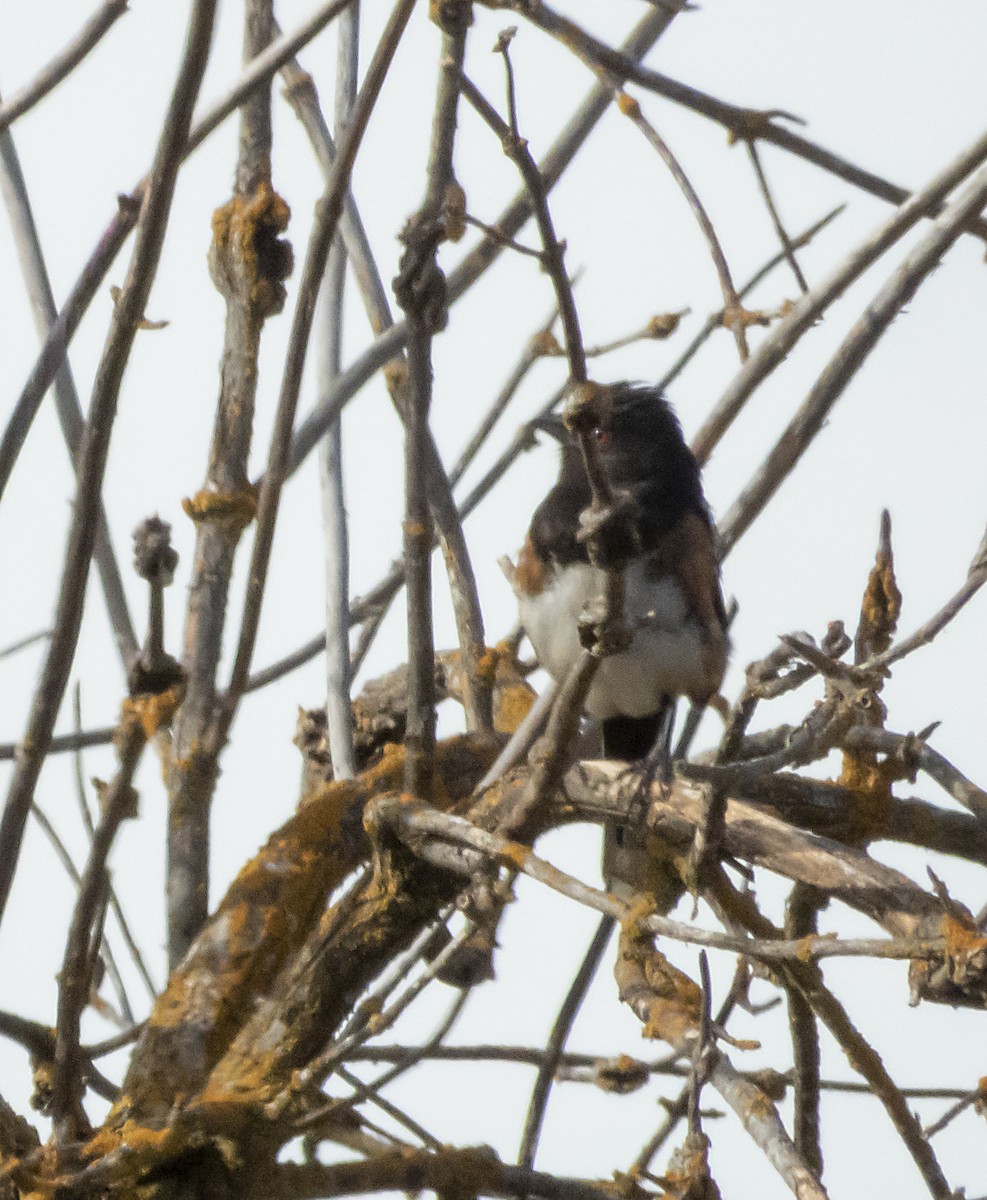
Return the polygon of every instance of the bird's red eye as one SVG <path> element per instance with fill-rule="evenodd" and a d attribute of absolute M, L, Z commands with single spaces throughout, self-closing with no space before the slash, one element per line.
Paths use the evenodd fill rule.
<path fill-rule="evenodd" d="M 601 427 L 595 427 L 591 433 L 598 445 L 604 445 L 609 441 L 609 432 Z"/>

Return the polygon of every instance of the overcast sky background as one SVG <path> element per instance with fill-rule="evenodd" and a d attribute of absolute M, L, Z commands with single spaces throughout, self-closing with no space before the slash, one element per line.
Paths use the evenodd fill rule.
<path fill-rule="evenodd" d="M 987 436 L 984 244 L 967 236 L 956 246 L 859 372 L 799 469 L 724 565 L 724 588 L 740 602 L 726 696 L 736 696 L 746 663 L 770 651 L 779 633 L 855 621 L 884 505 L 892 512 L 905 633 L 921 623 L 958 587 L 983 531 L 987 500 L 983 460 Z M 919 8 L 892 0 L 814 5 L 781 0 L 705 0 L 700 10 L 679 16 L 648 61 L 659 70 L 737 104 L 790 110 L 809 121 L 806 136 L 897 183 L 918 188 L 983 131 L 987 8 L 971 2 Z M 180 501 L 201 486 L 217 388 L 224 307 L 205 270 L 211 211 L 229 197 L 237 126 L 229 120 L 182 169 L 164 257 L 146 314 L 169 327 L 139 335 L 125 381 L 105 492 L 118 555 L 128 565 L 131 529 L 152 512 L 171 522 L 182 563 L 168 598 L 168 647 L 178 651 L 194 534 Z M 655 312 L 692 309 L 675 339 L 632 346 L 592 366 L 598 379 L 659 378 L 722 298 L 706 249 L 676 187 L 630 123 L 611 111 L 551 198 L 570 269 L 586 268 L 576 294 L 586 343 L 606 342 L 639 327 Z M 182 39 L 187 7 L 137 0 L 79 72 L 13 127 L 58 302 L 64 298 L 115 207 L 148 167 Z M 508 254 L 452 312 L 448 332 L 436 341 L 433 432 L 452 463 L 529 337 L 552 308 L 551 285 L 530 259 Z M 300 759 L 291 742 L 298 707 L 321 702 L 324 670 L 318 660 L 243 704 L 224 763 L 215 808 L 213 901 L 241 864 L 294 808 Z M 0 508 L 1 647 L 49 624 L 74 489 L 52 408 L 46 400 Z M 523 883 L 504 929 L 499 981 L 474 995 L 453 1040 L 543 1042 L 596 920 Z M 414 17 L 374 116 L 352 185 L 386 282 L 396 273 L 399 228 L 421 198 L 439 40 L 422 9 Z M 833 964 L 825 972 L 900 1084 L 973 1086 L 982 1073 L 983 1014 L 908 1008 L 904 965 Z M 933 744 L 977 782 L 987 779 L 983 713 L 985 606 L 976 601 L 935 644 L 898 667 L 886 690 L 890 728 L 903 731 L 943 720 Z M 850 325 L 923 228 L 863 278 L 759 390 L 706 469 L 706 490 L 715 514 L 728 509 Z M 722 128 L 632 88 L 703 196 L 739 283 L 777 249 L 743 146 L 728 147 Z M 400 548 L 400 435 L 381 381 L 376 379 L 346 410 L 344 428 L 355 596 L 380 579 Z M 74 892 L 34 827 L 0 938 L 0 1008 L 54 1021 L 55 978 Z M 319 631 L 323 606 L 318 489 L 313 455 L 285 492 L 255 666 L 280 658 Z M 630 1161 L 662 1117 L 653 1099 L 622 1099 L 563 1084 L 553 1098 L 538 1163 L 589 1175 Z M 833 1197 L 923 1195 L 921 1182 L 876 1100 L 826 1098 L 827 1180 Z M 762 157 L 792 235 L 844 200 L 848 210 L 799 257 L 811 285 L 891 212 L 888 206 L 767 145 Z M 463 1068 L 438 1067 L 432 1077 L 449 1104 L 414 1105 L 417 1073 L 394 1091 L 441 1138 L 515 1152 L 531 1081 L 518 1067 L 491 1069 L 479 1100 Z M 547 446 L 530 453 L 467 526 L 491 641 L 512 628 L 515 604 L 495 560 L 517 549 L 533 507 L 555 476 L 554 450 Z M 159 983 L 163 982 L 164 795 L 152 755 L 141 772 L 142 816 L 125 827 L 112 858 L 116 882 Z M 513 46 L 522 132 L 540 157 L 592 81 L 584 66 L 523 22 Z M 0 90 L 12 96 L 86 19 L 93 5 L 77 0 L 3 6 Z M 293 209 L 289 234 L 300 262 L 321 181 L 306 140 L 276 88 L 274 181 Z M 5 413 L 29 374 L 38 346 L 6 221 L 0 219 L 0 299 Z M 86 727 L 113 723 L 125 683 L 94 585 L 76 664 Z M 518 188 L 514 170 L 472 114 L 463 112 L 455 166 L 473 214 L 491 221 Z M 572 1048 L 654 1056 L 604 968 L 575 1030 Z M 730 1197 L 781 1197 L 786 1189 L 729 1119 L 712 1124 L 714 1171 Z M 670 392 L 688 434 L 696 429 L 738 367 L 733 338 L 722 332 Z M 38 647 L 0 661 L 0 741 L 21 736 L 43 651 Z M 982 1125 L 970 1114 L 935 1141 L 949 1179 L 987 1194 Z M 499 108 L 505 107 L 501 63 L 488 49 L 513 16 L 477 9 L 467 70 Z M 267 323 L 252 473 L 262 470 L 289 316 Z M 66 755 L 46 765 L 37 800 L 81 855 L 71 759 Z M 534 370 L 466 488 L 564 376 L 560 361 Z M 224 3 L 201 108 L 238 75 L 240 5 Z M 112 307 L 104 287 L 74 341 L 70 361 L 85 402 Z M 564 10 L 616 43 L 645 9 L 640 3 L 581 1 Z M 578 829 L 546 837 L 540 850 L 562 866 L 594 879 L 597 836 Z M 783 1017 L 737 1020 L 736 1035 L 764 1037 L 767 1049 L 737 1064 L 787 1066 Z M 404 660 L 404 615 L 397 604 L 362 673 L 368 678 Z M 0 1041 L 0 1089 L 18 1106 L 30 1088 L 24 1053 Z M 300 55 L 331 106 L 334 36 L 330 31 Z M 937 859 L 932 866 L 975 912 L 984 900 L 980 874 Z M 750 302 L 771 309 L 797 294 L 792 276 L 779 268 Z M 762 723 L 802 719 L 810 701 L 802 694 L 764 708 Z M 455 641 L 444 578 L 436 563 L 438 644 Z M 926 881 L 924 859 L 882 846 L 878 856 Z M 370 340 L 356 302 L 345 334 L 348 359 Z M 365 0 L 365 63 L 386 8 Z M 407 1035 L 434 1026 L 441 1004 L 409 1013 Z M 277 7 L 282 28 L 293 29 L 311 6 L 295 0 Z M 133 612 L 142 635 L 147 606 L 140 581 L 127 577 Z M 106 750 L 85 754 L 85 776 L 113 773 Z M 853 1077 L 826 1038 L 825 1076 Z M 695 976 L 695 951 L 673 946 L 668 956 Z M 823 919 L 868 934 L 874 927 L 841 912 Z M 898 792 L 949 803 L 926 781 Z M 733 964 L 713 962 L 721 997 Z M 129 245 L 107 282 L 122 283 Z M 915 1103 L 929 1121 L 945 1103 Z M 457 263 L 464 247 L 445 247 L 444 265 Z M 309 377 L 300 414 L 316 399 Z M 110 1032 L 94 1019 L 86 1036 Z M 72 728 L 67 702 L 58 729 Z"/>

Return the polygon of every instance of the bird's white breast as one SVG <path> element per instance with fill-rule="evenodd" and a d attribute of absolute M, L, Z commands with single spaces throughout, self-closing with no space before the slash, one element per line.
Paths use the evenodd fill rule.
<path fill-rule="evenodd" d="M 595 675 L 585 706 L 587 713 L 601 720 L 620 715 L 638 717 L 655 712 L 667 696 L 686 695 L 697 697 L 708 693 L 704 635 L 688 611 L 679 583 L 671 575 L 656 576 L 653 561 L 642 557 L 625 568 L 625 618 L 634 636 L 627 650 L 603 659 Z M 556 571 L 540 594 L 520 596 L 520 617 L 541 664 L 556 680 L 562 680 L 580 652 L 579 617 L 586 605 L 604 593 L 606 573 L 590 564 L 577 563 Z"/>

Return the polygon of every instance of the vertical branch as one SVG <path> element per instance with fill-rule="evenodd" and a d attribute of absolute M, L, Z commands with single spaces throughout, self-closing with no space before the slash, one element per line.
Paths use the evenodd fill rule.
<path fill-rule="evenodd" d="M 151 177 L 145 176 L 130 193 L 117 198 L 118 209 L 106 228 L 59 312 L 0 439 L 0 497 L 4 491 L 20 446 L 48 389 L 51 385 L 75 332 L 114 260 L 137 223 L 148 192 Z M 326 0 L 303 25 L 258 57 L 229 92 L 206 112 L 202 119 L 189 131 L 180 152 L 182 161 L 203 143 L 263 80 L 268 79 L 305 44 L 314 37 L 353 0 Z"/>
<path fill-rule="evenodd" d="M 107 857 L 122 821 L 133 814 L 136 800 L 132 780 L 147 740 L 141 721 L 133 710 L 125 714 L 120 735 L 118 772 L 102 797 L 103 813 L 96 827 L 69 930 L 59 981 L 59 990 L 51 1109 L 56 1138 L 61 1141 L 74 1141 L 88 1133 L 88 1123 L 81 1105 L 83 1084 L 82 1063 L 79 1049 L 81 1016 L 88 998 L 92 976 L 92 949 L 101 939 L 101 921 L 96 919 L 105 909 L 108 884 Z"/>
<path fill-rule="evenodd" d="M 288 222 L 288 208 L 271 187 L 270 82 L 254 90 L 241 108 L 238 157 L 233 198 L 214 214 L 209 264 L 213 282 L 227 303 L 220 390 L 204 488 L 183 505 L 196 525 L 196 540 L 183 649 L 188 686 L 175 731 L 175 752 L 169 775 L 168 888 L 168 941 L 170 966 L 178 962 L 205 919 L 208 904 L 209 812 L 215 781 L 215 758 L 208 753 L 206 733 L 215 714 L 217 669 L 221 655 L 230 581 L 239 538 L 253 516 L 256 506 L 247 471 L 258 377 L 258 355 L 264 320 L 282 309 L 286 295 L 282 282 L 291 267 L 290 247 L 278 237 Z M 272 37 L 272 0 L 250 0 L 245 11 L 244 56 L 248 62 L 265 49 Z"/>
<path fill-rule="evenodd" d="M 57 311 L 39 238 L 14 142 L 8 128 L 0 132 L 0 187 L 3 191 L 37 330 L 42 341 L 47 338 L 57 318 Z M 119 568 L 110 539 L 109 528 L 104 507 L 100 503 L 94 553 L 109 619 L 125 669 L 129 667 L 137 652 L 137 644 Z M 81 406 L 71 370 L 66 358 L 58 369 L 54 379 L 54 399 L 61 430 L 74 467 L 77 463 L 84 423 Z"/>
<path fill-rule="evenodd" d="M 461 521 L 438 451 L 430 434 L 427 440 L 429 503 L 443 549 L 464 666 L 464 701 L 468 728 L 477 729 L 488 727 L 490 716 L 489 682 L 485 676 L 482 659 L 485 648 L 482 612 Z M 387 296 L 358 212 L 351 196 L 347 196 L 339 227 L 342 241 L 372 329 L 379 335 L 394 327 Z M 284 67 L 288 98 L 303 124 L 327 180 L 336 153 L 311 78 L 293 62 Z M 392 369 L 385 371 L 385 381 L 398 415 L 405 421 L 403 382 L 407 375 L 402 347 L 396 343 Z M 361 648 L 350 661 L 349 676 L 353 676 L 369 643 L 364 637 Z M 374 623 L 379 622 L 394 595 L 393 589 L 384 599 Z M 320 637 L 310 653 L 317 653 L 325 643 Z M 335 381 L 321 390 L 329 395 L 336 385 Z"/>
<path fill-rule="evenodd" d="M 821 1055 L 818 1029 L 812 1007 L 801 991 L 786 981 L 789 1021 L 793 1050 L 793 1077 L 794 1101 L 793 1140 L 798 1151 L 818 1177 L 822 1178 L 823 1162 L 820 1133 L 820 1117 Z M 801 883 L 796 883 L 790 895 L 785 915 L 785 936 L 792 938 L 803 937 L 817 932 L 817 915 L 821 898 L 815 890 Z"/>
<path fill-rule="evenodd" d="M 550 1089 L 557 1073 L 569 1034 L 609 943 L 615 923 L 611 916 L 605 915 L 601 918 L 593 938 L 556 1018 L 536 1080 L 530 1101 L 518 1162 L 520 1166 L 530 1169 L 534 1163 L 538 1139 L 547 1106 Z"/>
<path fill-rule="evenodd" d="M 12 778 L 0 827 L 0 917 L 5 909 L 19 856 L 27 816 L 68 680 L 81 627 L 87 578 L 96 538 L 101 490 L 122 378 L 156 272 L 167 227 L 176 178 L 208 56 L 217 0 L 195 0 L 191 7 L 187 39 L 175 85 L 162 128 L 128 274 L 113 313 L 110 330 L 97 372 L 79 458 L 77 490 L 58 598 L 53 633 Z"/>
<path fill-rule="evenodd" d="M 326 593 L 326 698 L 327 730 L 334 779 L 352 778 L 355 772 L 350 699 L 349 611 L 349 547 L 343 480 L 341 417 L 329 429 L 319 447 L 319 474 L 322 505 Z M 323 323 L 319 375 L 320 392 L 328 390 L 340 372 L 347 254 L 341 235 L 337 234 L 331 249 L 321 295 Z M 338 28 L 337 76 L 335 111 L 337 138 L 346 123 L 356 95 L 358 63 L 360 11 L 357 1 L 341 16 Z"/>
<path fill-rule="evenodd" d="M 215 758 L 222 748 L 248 682 L 250 665 L 257 636 L 282 486 L 288 473 L 291 459 L 292 430 L 306 355 L 314 318 L 318 290 L 323 278 L 331 244 L 340 220 L 354 163 L 365 131 L 395 53 L 414 6 L 414 0 L 397 0 L 368 68 L 352 112 L 350 123 L 340 144 L 323 195 L 318 201 L 291 330 L 266 470 L 257 505 L 257 521 L 237 649 L 227 690 L 210 733 L 210 755 Z"/>
<path fill-rule="evenodd" d="M 407 755 L 406 788 L 413 796 L 424 798 L 431 776 L 435 731 L 434 644 L 431 585 L 432 514 L 428 504 L 429 440 L 428 417 L 432 390 L 431 338 L 447 324 L 446 281 L 437 261 L 438 248 L 445 235 L 443 208 L 453 180 L 452 160 L 459 92 L 458 80 L 464 58 L 467 28 L 472 18 L 469 0 L 460 0 L 435 10 L 443 29 L 442 59 L 423 204 L 401 233 L 404 246 L 398 278 L 394 282 L 396 298 L 407 316 L 409 330 L 405 414 L 405 502 L 404 553 L 406 566 L 409 685 L 406 743 Z"/>

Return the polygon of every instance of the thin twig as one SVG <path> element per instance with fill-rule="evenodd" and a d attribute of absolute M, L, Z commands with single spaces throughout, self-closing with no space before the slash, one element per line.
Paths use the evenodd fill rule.
<path fill-rule="evenodd" d="M 761 162 L 760 153 L 754 140 L 748 140 L 746 144 L 750 160 L 752 164 L 765 205 L 782 248 L 782 252 L 791 269 L 800 290 L 804 295 L 809 289 L 808 284 L 798 262 L 795 252 L 795 247 L 788 234 L 782 221 Z"/>
<path fill-rule="evenodd" d="M 95 927 L 96 914 L 104 903 L 107 886 L 107 857 L 122 821 L 133 813 L 135 802 L 132 780 L 147 740 L 139 718 L 130 714 L 124 722 L 119 745 L 119 768 L 104 797 L 103 813 L 95 831 L 67 938 L 65 953 L 59 977 L 59 992 L 51 1108 L 57 1140 L 76 1141 L 89 1127 L 81 1106 L 82 1082 L 79 1041 L 81 1015 L 90 992 L 91 976 L 87 967 L 93 942 L 98 942 L 101 931 Z"/>
<path fill-rule="evenodd" d="M 704 463 L 758 385 L 783 362 L 792 348 L 836 299 L 843 295 L 853 282 L 883 254 L 923 218 L 938 210 L 948 193 L 978 168 L 987 156 L 987 136 L 986 132 L 940 172 L 923 188 L 910 196 L 903 196 L 898 210 L 829 275 L 798 300 L 783 318 L 761 341 L 755 351 L 734 378 L 693 439 L 692 449 L 700 463 Z"/>
<path fill-rule="evenodd" d="M 979 1086 L 968 1092 L 953 1105 L 937 1120 L 924 1128 L 924 1136 L 928 1139 L 941 1132 L 966 1109 L 983 1101 L 985 1097 L 984 1088 Z"/>
<path fill-rule="evenodd" d="M 646 67 L 640 62 L 598 40 L 574 22 L 555 12 L 540 0 L 506 0 L 505 7 L 511 8 L 558 39 L 561 44 L 579 56 L 594 70 L 601 68 L 619 80 L 635 83 L 645 89 L 692 110 L 722 125 L 738 141 L 756 140 L 771 143 L 815 165 L 866 192 L 895 205 L 901 205 L 910 198 L 908 191 L 812 142 L 789 129 L 774 123 L 777 118 L 799 122 L 792 114 L 779 110 L 753 110 L 728 103 Z M 982 238 L 987 236 L 987 225 L 982 221 L 974 221 L 969 231 Z M 929 213 L 938 211 L 934 206 Z"/>
<path fill-rule="evenodd" d="M 35 78 L 0 107 L 0 132 L 6 130 L 17 119 L 29 110 L 68 76 L 95 47 L 110 28 L 128 10 L 128 0 L 104 0 L 104 2 L 72 40 L 41 70 Z"/>
<path fill-rule="evenodd" d="M 97 371 L 79 458 L 78 484 L 63 569 L 52 638 L 9 789 L 0 829 L 0 841 L 6 849 L 0 867 L 0 917 L 5 909 L 16 868 L 27 816 L 61 703 L 80 632 L 87 579 L 98 526 L 98 503 L 122 378 L 155 274 L 163 243 L 181 156 L 208 56 L 216 0 L 195 0 L 190 11 L 188 39 L 162 130 L 128 275 L 113 312 L 109 336 Z"/>
<path fill-rule="evenodd" d="M 319 450 L 319 472 L 325 569 L 326 659 L 326 698 L 327 732 L 334 779 L 352 778 L 355 772 L 350 702 L 349 599 L 349 538 L 343 478 L 343 446 L 341 421 L 337 421 L 326 433 Z M 318 372 L 320 390 L 328 390 L 341 367 L 347 255 L 341 235 L 337 234 L 329 255 L 320 301 L 322 315 Z M 340 17 L 337 27 L 337 71 L 335 101 L 335 130 L 337 138 L 345 125 L 357 93 L 360 9 L 358 0 Z"/>
<path fill-rule="evenodd" d="M 712 334 L 722 325 L 723 311 L 721 310 L 710 315 L 690 343 L 665 373 L 656 387 L 663 392 L 682 372 Z M 738 291 L 738 297 L 742 300 L 756 287 L 780 264 L 786 261 L 783 250 L 770 259 L 750 277 Z M 793 241 L 792 246 L 797 250 L 809 244 L 815 236 L 845 210 L 845 204 L 833 209 L 822 218 L 809 227 Z"/>
<path fill-rule="evenodd" d="M 546 1051 L 543 1047 L 511 1045 L 474 1044 L 468 1045 L 441 1046 L 429 1051 L 423 1058 L 435 1061 L 473 1063 L 487 1061 L 537 1067 L 545 1061 Z M 557 1079 L 575 1083 L 595 1083 L 598 1069 L 614 1061 L 601 1054 L 564 1052 L 560 1060 Z M 400 1045 L 367 1045 L 355 1049 L 350 1056 L 351 1061 L 384 1062 L 399 1062 L 419 1048 Z M 678 1055 L 673 1054 L 648 1062 L 633 1061 L 641 1070 L 654 1075 L 665 1075 L 676 1078 L 688 1078 L 690 1068 L 681 1061 Z M 902 1087 L 902 1094 L 911 1099 L 963 1099 L 970 1094 L 968 1088 L 930 1087 Z M 848 1095 L 874 1096 L 869 1085 L 858 1080 L 820 1079 L 820 1089 Z M 779 1081 L 791 1084 L 790 1074 L 785 1073 L 778 1075 Z M 722 1017 L 717 1015 L 715 1024 L 723 1025 Z M 95 1055 L 95 1048 L 87 1046 L 86 1051 Z"/>
<path fill-rule="evenodd" d="M 723 297 L 723 323 L 733 334 L 742 363 L 749 357 L 746 329 L 748 317 L 740 302 L 720 240 L 700 198 L 686 173 L 665 141 L 643 115 L 637 101 L 618 88 L 614 89 L 618 108 L 629 118 L 659 155 L 686 199 L 706 240 L 716 271 Z"/>
<path fill-rule="evenodd" d="M 570 281 L 564 267 L 564 245 L 556 235 L 547 202 L 547 190 L 540 172 L 523 139 L 516 135 L 471 81 L 464 76 L 461 85 L 464 97 L 500 140 L 505 153 L 514 163 L 521 175 L 528 193 L 542 243 L 542 263 L 554 286 L 569 364 L 570 380 L 573 385 L 586 383 L 587 374 L 583 342 Z M 508 59 L 505 47 L 501 54 Z"/>
<path fill-rule="evenodd" d="M 547 1109 L 549 1096 L 570 1032 L 609 943 L 614 927 L 614 918 L 603 915 L 557 1015 L 551 1031 L 532 1091 L 517 1161 L 520 1166 L 530 1169 L 534 1163 L 540 1132 Z"/>
<path fill-rule="evenodd" d="M 972 215 L 981 211 L 987 201 L 987 168 L 980 168 L 958 199 L 950 202 L 925 235 L 886 282 L 836 351 L 804 402 L 751 481 L 731 507 L 719 527 L 719 544 L 721 559 L 727 555 L 788 476 L 823 425 L 831 409 L 891 323 L 958 238 Z"/>
<path fill-rule="evenodd" d="M 367 1099 L 415 1136 L 425 1146 L 435 1151 L 443 1144 L 419 1123 L 405 1113 L 390 1101 L 376 1093 L 376 1084 L 368 1086 L 355 1075 L 342 1066 L 336 1068 L 336 1075 L 354 1089 L 353 1094 L 341 1102 L 334 1102 L 326 1108 L 329 1113 L 339 1109 L 341 1103 L 348 1107 Z"/>
<path fill-rule="evenodd" d="M 32 815 L 44 833 L 66 873 L 78 889 L 81 883 L 81 876 L 68 850 L 54 826 L 40 807 L 32 802 Z M 120 1014 L 128 1025 L 132 1025 L 135 1019 L 129 1000 L 124 982 L 110 944 L 104 931 L 98 943 L 107 974 L 112 981 L 117 997 Z"/>
<path fill-rule="evenodd" d="M 57 312 L 39 236 L 12 134 L 7 130 L 0 133 L 0 187 L 3 191 L 27 292 L 39 337 L 44 341 L 57 319 Z M 100 503 L 94 555 L 110 623 L 125 672 L 129 669 L 137 653 L 137 644 L 119 566 L 113 549 L 105 507 Z M 53 388 L 56 411 L 71 463 L 77 466 L 84 427 L 82 409 L 71 368 L 66 359 L 55 374 Z"/>
<path fill-rule="evenodd" d="M 8 645 L 0 649 L 0 660 L 12 656 L 21 650 L 46 640 L 51 636 L 51 630 L 45 629 L 34 634 L 23 637 Z"/>
<path fill-rule="evenodd" d="M 69 734 L 53 736 L 49 748 L 49 753 L 64 753 L 97 746 L 103 746 L 112 744 L 114 728 L 109 726 L 85 731 L 79 731 Z M 0 761 L 15 761 L 21 743 L 0 743 Z"/>

